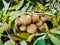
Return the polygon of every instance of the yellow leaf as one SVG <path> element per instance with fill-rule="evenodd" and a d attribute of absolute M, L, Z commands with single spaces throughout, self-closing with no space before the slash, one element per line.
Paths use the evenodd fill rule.
<path fill-rule="evenodd" d="M 59 23 L 60 19 L 60 14 L 58 14 L 57 16 L 57 20 Z"/>
<path fill-rule="evenodd" d="M 40 11 L 38 12 L 43 11 L 44 8 L 42 4 L 38 2 L 37 1 L 37 5 L 32 9 L 35 11 Z"/>
<path fill-rule="evenodd" d="M 18 33 L 17 36 L 22 38 L 26 40 L 28 38 L 29 34 L 25 32 L 21 32 L 23 33 Z"/>
<path fill-rule="evenodd" d="M 53 25 L 54 26 L 58 26 L 58 23 L 56 17 L 53 17 L 52 21 Z"/>
<path fill-rule="evenodd" d="M 8 10 L 12 10 L 16 9 L 16 6 L 18 5 L 13 5 L 15 6 L 11 6 Z"/>
<path fill-rule="evenodd" d="M 43 5 L 38 2 L 37 3 L 37 4 L 40 9 L 44 9 Z"/>
<path fill-rule="evenodd" d="M 14 0 L 14 2 L 18 3 L 20 1 L 18 0 Z"/>
<path fill-rule="evenodd" d="M 11 39 L 15 40 L 19 40 L 19 41 L 23 40 L 23 39 L 17 36 L 11 35 L 10 34 Z"/>
<path fill-rule="evenodd" d="M 0 34 L 0 37 L 4 35 L 2 34 Z"/>
<path fill-rule="evenodd" d="M 2 29 L 0 29 L 0 33 L 3 33 L 5 31 Z"/>

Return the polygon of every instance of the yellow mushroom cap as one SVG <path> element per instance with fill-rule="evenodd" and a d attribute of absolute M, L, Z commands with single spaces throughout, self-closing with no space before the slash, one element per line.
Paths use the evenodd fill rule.
<path fill-rule="evenodd" d="M 43 24 L 41 20 L 38 20 L 40 21 L 36 23 L 37 27 L 43 26 L 41 25 Z"/>
<path fill-rule="evenodd" d="M 27 28 L 27 32 L 31 34 L 34 34 L 37 30 L 37 26 L 34 24 L 30 24 Z"/>
<path fill-rule="evenodd" d="M 36 15 L 32 15 L 32 22 L 35 23 L 39 21 L 39 16 L 35 14 Z"/>
<path fill-rule="evenodd" d="M 22 25 L 27 25 L 31 23 L 31 17 L 28 15 L 23 15 L 20 17 L 20 21 L 24 24 Z"/>
<path fill-rule="evenodd" d="M 26 26 L 20 26 L 20 31 L 26 31 Z"/>
<path fill-rule="evenodd" d="M 15 20 L 15 24 L 18 26 L 20 26 L 22 24 L 20 20 L 20 18 L 18 18 Z"/>

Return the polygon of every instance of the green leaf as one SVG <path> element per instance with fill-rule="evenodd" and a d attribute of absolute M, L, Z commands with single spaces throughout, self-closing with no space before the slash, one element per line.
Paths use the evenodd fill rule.
<path fill-rule="evenodd" d="M 17 14 L 21 12 L 19 11 L 11 11 L 9 16 L 11 17 L 16 15 Z"/>
<path fill-rule="evenodd" d="M 41 40 L 39 40 L 33 45 L 45 45 L 45 40 L 40 39 Z"/>
<path fill-rule="evenodd" d="M 3 33 L 5 31 L 1 29 L 0 28 L 0 33 Z"/>
<path fill-rule="evenodd" d="M 37 1 L 38 6 L 40 9 L 44 9 L 43 5 L 38 2 Z"/>
<path fill-rule="evenodd" d="M 7 40 L 9 41 L 6 41 L 4 45 L 12 45 L 16 42 L 10 41 L 12 40 Z"/>
<path fill-rule="evenodd" d="M 3 45 L 1 38 L 0 40 L 0 45 Z"/>
<path fill-rule="evenodd" d="M 29 34 L 25 32 L 21 32 L 23 33 L 19 33 L 16 35 L 26 40 L 28 38 Z"/>
<path fill-rule="evenodd" d="M 34 11 L 38 11 L 39 12 L 43 11 L 44 8 L 42 4 L 38 2 L 36 2 L 37 4 L 33 9 Z"/>
<path fill-rule="evenodd" d="M 0 37 L 4 36 L 2 35 L 4 34 L 0 34 Z"/>
<path fill-rule="evenodd" d="M 2 18 L 2 15 L 3 13 L 0 9 L 0 18 Z"/>
<path fill-rule="evenodd" d="M 0 22 L 0 27 L 4 24 Z"/>
<path fill-rule="evenodd" d="M 50 12 L 52 11 L 47 11 L 46 13 L 46 10 L 44 13 L 52 16 L 54 15 Z"/>
<path fill-rule="evenodd" d="M 24 13 L 25 12 L 21 13 L 17 13 L 13 16 L 10 17 L 8 24 L 8 28 L 11 28 L 11 25 L 14 20 L 18 17 Z"/>
<path fill-rule="evenodd" d="M 11 41 L 10 40 L 6 42 L 5 43 L 4 45 L 13 45 Z"/>
<path fill-rule="evenodd" d="M 57 16 L 57 20 L 59 23 L 60 19 L 60 13 L 58 13 Z"/>
<path fill-rule="evenodd" d="M 60 30 L 49 30 L 53 33 L 58 34 L 60 35 Z"/>
<path fill-rule="evenodd" d="M 47 34 L 45 33 L 38 33 L 40 34 L 35 34 L 35 36 L 41 36 Z"/>
<path fill-rule="evenodd" d="M 56 37 L 50 34 L 48 34 L 52 42 L 56 45 L 60 45 L 60 40 Z"/>
<path fill-rule="evenodd" d="M 29 36 L 28 37 L 27 41 L 31 42 L 31 41 L 34 37 L 36 35 L 33 34 Z"/>
<path fill-rule="evenodd" d="M 7 30 L 7 23 L 6 22 L 1 26 L 0 30 Z"/>
<path fill-rule="evenodd" d="M 4 11 L 3 15 L 5 15 L 9 7 L 10 3 L 8 3 L 3 0 L 2 0 L 4 5 Z"/>
<path fill-rule="evenodd" d="M 13 29 L 14 34 L 18 33 L 16 31 L 15 25 Z"/>
<path fill-rule="evenodd" d="M 4 17 L 3 19 L 5 23 L 6 22 L 9 16 L 9 11 Z"/>
<path fill-rule="evenodd" d="M 55 16 L 53 16 L 52 20 L 53 26 L 58 26 L 58 24 L 57 20 Z"/>
<path fill-rule="evenodd" d="M 20 9 L 22 6 L 24 2 L 24 0 L 20 0 L 20 1 L 16 7 L 16 10 Z"/>
<path fill-rule="evenodd" d="M 13 10 L 17 8 L 15 7 L 18 5 L 16 5 L 9 7 L 8 11 L 9 10 Z"/>
<path fill-rule="evenodd" d="M 30 5 L 27 11 L 31 11 L 33 7 L 33 4 L 31 7 Z"/>
<path fill-rule="evenodd" d="M 10 34 L 11 39 L 15 40 L 16 42 L 16 40 L 20 41 L 23 40 L 23 39 L 17 36 L 11 35 Z"/>
<path fill-rule="evenodd" d="M 48 43 L 47 45 L 52 45 Z"/>
<path fill-rule="evenodd" d="M 58 10 L 52 9 L 51 10 L 54 15 L 57 11 Z"/>
<path fill-rule="evenodd" d="M 25 12 L 29 6 L 29 3 L 27 3 L 26 6 L 25 5 L 22 9 L 22 12 Z"/>
<path fill-rule="evenodd" d="M 21 45 L 27 45 L 27 42 L 23 40 L 23 41 L 20 42 Z"/>
<path fill-rule="evenodd" d="M 28 2 L 29 3 L 34 4 L 32 1 L 28 0 L 27 0 Z"/>
<path fill-rule="evenodd" d="M 33 45 L 46 45 L 45 40 L 46 35 L 45 35 L 41 37 L 40 37 L 37 39 L 36 40 Z"/>
<path fill-rule="evenodd" d="M 45 39 L 45 40 L 49 40 L 51 38 L 47 35 Z"/>

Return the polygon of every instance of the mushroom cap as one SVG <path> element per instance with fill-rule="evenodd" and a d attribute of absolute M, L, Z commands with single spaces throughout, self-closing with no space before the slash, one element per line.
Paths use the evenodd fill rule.
<path fill-rule="evenodd" d="M 38 20 L 40 21 L 36 23 L 37 27 L 43 26 L 41 25 L 43 24 L 41 20 Z"/>
<path fill-rule="evenodd" d="M 39 30 L 42 32 L 44 32 L 46 28 L 45 27 L 43 24 L 40 28 L 39 26 Z"/>
<path fill-rule="evenodd" d="M 47 20 L 45 17 L 41 17 L 41 21 L 44 22 Z"/>
<path fill-rule="evenodd" d="M 32 17 L 32 22 L 35 23 L 39 21 L 39 16 L 35 14 L 33 14 Z"/>
<path fill-rule="evenodd" d="M 31 23 L 31 17 L 28 15 L 23 15 L 20 17 L 20 21 L 21 21 L 23 25 L 27 25 Z"/>
<path fill-rule="evenodd" d="M 19 26 L 23 23 L 20 21 L 20 18 L 18 18 L 15 20 L 15 24 L 18 26 Z"/>
<path fill-rule="evenodd" d="M 34 24 L 32 24 L 27 27 L 27 32 L 31 34 L 32 34 L 36 33 L 37 29 L 37 26 Z"/>
<path fill-rule="evenodd" d="M 26 26 L 20 26 L 20 31 L 26 31 Z"/>

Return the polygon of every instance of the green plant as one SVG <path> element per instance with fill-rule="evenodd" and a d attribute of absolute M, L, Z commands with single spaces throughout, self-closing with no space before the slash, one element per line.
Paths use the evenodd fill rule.
<path fill-rule="evenodd" d="M 2 41 L 4 40 L 0 40 L 0 45 L 18 45 L 19 42 L 19 44 L 24 45 L 60 45 L 60 12 L 59 3 L 60 1 L 59 0 L 55 1 L 57 0 L 14 0 L 14 4 L 13 4 L 10 2 L 7 3 L 5 0 L 2 0 L 1 4 L 3 1 L 4 7 L 1 6 L 0 15 L 0 39 L 3 37 L 5 37 L 9 39 L 8 41 L 6 40 L 3 44 Z M 45 25 L 46 28 L 44 32 L 40 32 L 36 31 L 39 33 L 36 33 L 30 34 L 25 31 L 23 33 L 21 30 L 21 33 L 18 26 L 16 26 L 15 21 L 15 20 L 21 16 L 22 14 L 23 16 L 23 14 L 32 16 L 33 13 L 35 15 L 36 14 L 40 16 L 41 19 L 42 15 L 44 17 L 45 16 L 47 18 L 51 18 L 46 21 L 50 21 L 51 23 L 52 24 L 53 24 L 50 30 L 49 28 L 50 24 L 49 26 Z M 7 34 L 6 35 L 4 34 L 6 31 Z M 18 44 L 16 41 L 19 41 Z M 43 24 L 45 23 L 44 21 Z M 32 42 L 33 40 L 33 44 Z"/>

